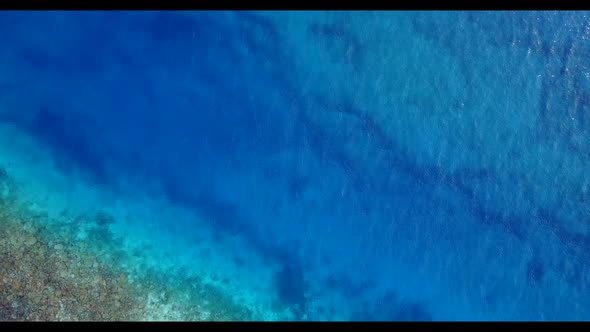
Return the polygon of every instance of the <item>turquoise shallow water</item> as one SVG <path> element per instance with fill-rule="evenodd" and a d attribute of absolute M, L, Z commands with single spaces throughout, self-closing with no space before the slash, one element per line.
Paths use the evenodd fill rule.
<path fill-rule="evenodd" d="M 134 253 L 134 266 L 198 276 L 253 312 L 259 320 L 584 320 L 590 318 L 589 265 L 590 240 L 588 199 L 589 191 L 590 78 L 588 13 L 580 12 L 95 12 L 5 12 L 0 15 L 0 28 L 4 46 L 0 52 L 0 164 L 20 182 L 21 196 L 35 208 L 57 216 L 65 209 L 77 213 L 104 209 L 115 218 L 110 230 L 122 241 L 123 250 Z M 83 226 L 75 227 L 79 241 L 88 241 Z"/>

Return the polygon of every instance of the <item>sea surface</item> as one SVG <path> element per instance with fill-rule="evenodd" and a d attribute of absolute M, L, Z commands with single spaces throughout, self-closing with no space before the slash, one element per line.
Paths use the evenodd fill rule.
<path fill-rule="evenodd" d="M 0 207 L 3 213 L 7 231 L 0 233 L 5 262 L 0 268 L 0 278 L 15 295 L 0 291 L 0 319 L 113 320 L 236 320 L 389 321 L 590 320 L 590 12 L 331 11 L 179 11 L 47 11 L 1 12 L 0 16 Z M 80 316 L 75 309 L 95 288 L 88 286 L 81 295 L 48 277 L 38 289 L 24 289 L 12 279 L 35 285 L 37 275 L 19 266 L 20 258 L 38 250 L 50 257 L 56 252 L 74 252 L 54 259 L 44 273 L 71 279 L 72 286 L 87 282 L 75 273 L 91 274 L 104 263 L 145 300 L 123 302 L 136 316 L 110 316 L 98 306 L 94 317 Z M 92 251 L 94 255 L 84 269 L 63 274 L 54 270 Z M 59 289 L 58 298 L 45 301 L 30 294 L 48 288 Z M 37 235 L 12 240 L 33 227 Z M 39 269 L 36 253 L 27 262 Z M 40 315 L 44 308 L 56 309 L 49 316 Z M 111 292 L 103 289 L 105 307 Z"/>

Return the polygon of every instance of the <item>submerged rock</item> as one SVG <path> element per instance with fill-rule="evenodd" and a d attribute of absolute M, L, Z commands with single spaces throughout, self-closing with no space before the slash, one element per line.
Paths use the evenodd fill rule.
<path fill-rule="evenodd" d="M 0 204 L 3 204 L 9 199 L 11 191 L 10 179 L 6 170 L 1 166 L 0 167 Z"/>
<path fill-rule="evenodd" d="M 277 288 L 279 301 L 292 308 L 295 310 L 296 315 L 301 316 L 306 308 L 305 291 L 305 284 L 303 271 L 298 264 L 289 264 L 282 268 L 275 276 L 275 283 Z"/>

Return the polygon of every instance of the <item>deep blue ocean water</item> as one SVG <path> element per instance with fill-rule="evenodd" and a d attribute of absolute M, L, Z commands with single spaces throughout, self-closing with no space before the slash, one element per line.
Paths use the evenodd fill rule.
<path fill-rule="evenodd" d="M 67 175 L 80 169 L 81 180 L 101 188 L 120 188 L 120 182 L 194 212 L 204 223 L 163 220 L 150 226 L 173 229 L 170 242 L 179 242 L 171 256 L 185 257 L 191 242 L 182 239 L 201 234 L 205 226 L 211 233 L 240 239 L 263 260 L 255 264 L 242 257 L 219 272 L 228 279 L 238 279 L 237 265 L 255 275 L 273 272 L 261 294 L 295 309 L 294 319 L 327 320 L 585 320 L 590 318 L 590 13 L 584 12 L 4 12 L 0 14 L 0 120 L 29 134 L 54 157 L 57 171 Z"/>

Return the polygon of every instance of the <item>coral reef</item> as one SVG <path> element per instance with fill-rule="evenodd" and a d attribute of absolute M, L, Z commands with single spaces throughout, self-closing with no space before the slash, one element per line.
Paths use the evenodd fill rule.
<path fill-rule="evenodd" d="M 113 217 L 103 212 L 93 216 L 81 216 L 77 218 L 88 218 L 96 224 L 85 241 L 76 240 L 74 229 L 67 229 L 68 223 L 47 223 L 46 216 L 35 214 L 19 206 L 14 195 L 3 195 L 0 205 L 0 321 L 20 320 L 33 321 L 112 321 L 145 320 L 252 320 L 250 311 L 235 304 L 217 289 L 202 283 L 200 279 L 183 274 L 167 274 L 138 266 L 131 268 L 125 263 L 128 254 L 120 249 L 120 241 L 114 238 L 107 226 L 113 222 Z M 0 188 L 6 187 L 6 192 L 12 192 L 9 177 L 4 170 L 0 169 Z"/>

